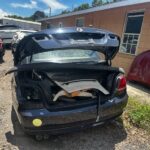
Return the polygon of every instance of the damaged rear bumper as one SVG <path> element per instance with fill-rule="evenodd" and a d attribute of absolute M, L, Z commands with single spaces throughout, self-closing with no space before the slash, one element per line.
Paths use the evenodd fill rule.
<path fill-rule="evenodd" d="M 127 103 L 128 97 L 127 95 L 123 96 L 125 97 L 119 98 L 116 97 L 108 101 L 107 102 L 100 106 L 99 112 L 97 112 L 97 105 L 72 110 L 51 112 L 46 109 L 27 110 L 18 112 L 19 111 L 16 111 L 20 122 L 25 132 L 32 135 L 37 134 L 50 134 L 52 135 L 75 131 L 99 125 L 107 121 L 115 118 L 122 114 L 123 110 Z M 42 120 L 42 126 L 38 127 L 35 127 L 32 123 L 32 121 L 37 118 L 41 120 Z M 98 114 L 100 115 L 98 117 L 97 113 Z"/>

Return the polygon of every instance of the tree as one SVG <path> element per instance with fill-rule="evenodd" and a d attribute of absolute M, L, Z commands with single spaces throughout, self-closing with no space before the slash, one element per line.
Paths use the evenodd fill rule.
<path fill-rule="evenodd" d="M 8 15 L 7 17 L 11 18 L 20 19 L 26 20 L 35 21 L 42 18 L 46 18 L 47 17 L 44 12 L 40 11 L 36 11 L 34 14 L 28 17 L 23 17 L 15 15 Z"/>
<path fill-rule="evenodd" d="M 110 2 L 109 0 L 106 0 L 105 4 L 113 3 L 114 2 Z"/>
<path fill-rule="evenodd" d="M 5 17 L 11 18 L 18 19 L 25 19 L 23 17 L 15 15 L 9 15 Z"/>
<path fill-rule="evenodd" d="M 103 5 L 103 1 L 101 0 L 93 0 L 92 5 L 92 7 L 94 7 L 98 6 Z"/>
<path fill-rule="evenodd" d="M 60 13 L 63 14 L 67 14 L 71 12 L 68 10 L 64 10 Z"/>
<path fill-rule="evenodd" d="M 45 18 L 46 16 L 44 12 L 42 11 L 36 11 L 33 15 L 28 18 L 34 21 L 37 20 L 38 20 L 42 18 Z"/>
<path fill-rule="evenodd" d="M 77 11 L 84 10 L 90 8 L 89 4 L 87 3 L 83 3 L 85 4 L 82 4 L 79 6 L 73 9 L 75 10 L 72 11 Z"/>

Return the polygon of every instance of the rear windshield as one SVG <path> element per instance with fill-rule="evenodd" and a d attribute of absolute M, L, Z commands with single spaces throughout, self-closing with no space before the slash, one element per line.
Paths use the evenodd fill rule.
<path fill-rule="evenodd" d="M 72 39 L 77 40 L 81 40 L 96 39 L 100 39 L 104 37 L 105 35 L 106 34 L 96 33 L 84 33 L 86 32 L 82 33 L 83 32 L 79 33 L 69 33 L 57 34 L 53 34 L 53 38 L 54 37 L 59 40 L 67 40 Z"/>
<path fill-rule="evenodd" d="M 32 60 L 31 57 L 26 58 L 26 63 L 30 63 L 30 62 L 34 63 L 39 62 L 48 62 L 63 63 L 80 62 L 98 62 L 102 60 L 100 53 L 92 50 L 75 49 L 68 49 L 64 50 L 57 50 L 51 51 L 35 54 L 32 56 Z"/>

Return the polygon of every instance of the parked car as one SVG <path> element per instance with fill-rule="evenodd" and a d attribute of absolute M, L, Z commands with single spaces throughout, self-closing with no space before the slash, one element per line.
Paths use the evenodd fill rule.
<path fill-rule="evenodd" d="M 3 41 L 0 37 L 0 62 L 4 61 L 3 60 L 3 57 L 5 53 L 5 49 L 3 43 Z"/>
<path fill-rule="evenodd" d="M 26 133 L 33 135 L 38 139 L 40 139 L 47 134 L 54 135 L 96 126 L 100 125 L 121 115 L 127 103 L 126 81 L 123 69 L 121 68 L 116 68 L 111 66 L 111 61 L 115 56 L 118 51 L 120 43 L 120 38 L 116 35 L 110 32 L 103 30 L 91 28 L 81 28 L 71 27 L 73 28 L 49 29 L 45 30 L 27 36 L 20 41 L 14 55 L 14 61 L 15 67 L 8 71 L 8 74 L 13 72 L 14 74 L 12 81 L 13 106 L 17 114 L 20 123 Z"/>
<path fill-rule="evenodd" d="M 31 30 L 25 30 L 21 29 L 19 30 L 14 34 L 11 44 L 12 53 L 14 53 L 16 49 L 16 47 L 20 40 L 24 38 L 24 37 L 28 35 L 36 32 L 37 31 Z"/>
<path fill-rule="evenodd" d="M 13 37 L 16 32 L 17 31 L 21 28 L 20 27 L 15 25 L 3 25 L 1 26 L 0 27 L 0 35 L 3 40 L 3 43 L 6 45 L 10 45 Z"/>
<path fill-rule="evenodd" d="M 150 87 L 150 50 L 146 51 L 142 53 L 137 56 L 136 57 L 133 62 L 127 76 L 128 81 L 135 81 L 148 87 Z"/>

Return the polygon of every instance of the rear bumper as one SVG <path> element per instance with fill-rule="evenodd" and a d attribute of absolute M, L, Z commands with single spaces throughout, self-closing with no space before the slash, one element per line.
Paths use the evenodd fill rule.
<path fill-rule="evenodd" d="M 92 106 L 73 110 L 56 112 L 51 112 L 46 109 L 31 110 L 21 111 L 20 112 L 16 111 L 19 121 L 24 129 L 28 134 L 52 134 L 52 135 L 65 133 L 68 132 L 74 131 L 91 127 L 99 125 L 118 116 L 122 114 L 123 110 L 127 103 L 128 97 L 127 95 L 122 98 L 116 98 L 112 99 L 101 106 L 98 114 L 97 111 L 97 106 Z M 37 118 L 42 120 L 42 126 L 40 127 L 34 127 L 32 123 L 33 119 Z"/>

